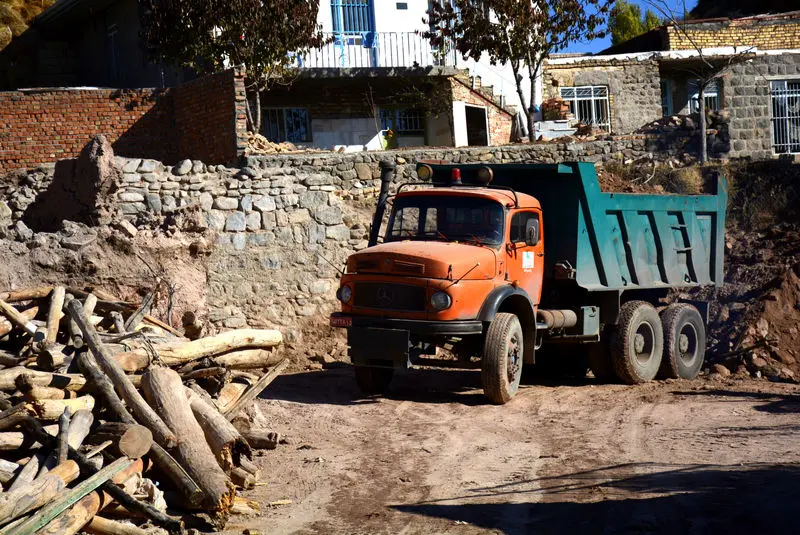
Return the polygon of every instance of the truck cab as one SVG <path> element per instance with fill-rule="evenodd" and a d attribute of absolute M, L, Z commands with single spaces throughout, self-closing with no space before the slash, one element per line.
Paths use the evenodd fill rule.
<path fill-rule="evenodd" d="M 331 325 L 347 329 L 349 352 L 359 388 L 367 394 L 384 393 L 389 386 L 394 370 L 416 366 L 480 368 L 485 395 L 493 402 L 503 404 L 517 392 L 523 364 L 535 364 L 537 349 L 545 343 L 562 342 L 576 348 L 601 341 L 601 305 L 607 324 L 613 325 L 620 315 L 623 291 L 607 281 L 599 288 L 582 288 L 578 259 L 570 257 L 583 233 L 603 231 L 585 223 L 586 215 L 557 207 L 581 203 L 567 179 L 560 186 L 546 185 L 539 192 L 550 205 L 544 212 L 535 188 L 507 184 L 522 171 L 528 171 L 530 184 L 538 171 L 554 170 L 565 175 L 574 168 L 554 166 L 461 166 L 420 163 L 416 170 L 423 183 L 399 186 L 381 243 L 377 243 L 391 176 L 384 181 L 373 224 L 371 246 L 350 256 L 337 293 L 342 311 L 331 315 Z M 546 258 L 545 221 L 562 241 L 568 239 L 571 244 L 553 243 L 546 248 L 555 258 Z M 662 349 L 654 346 L 658 338 L 655 334 L 643 342 L 661 360 Z M 656 303 L 669 284 L 655 286 L 649 298 Z M 638 285 L 630 287 L 639 298 L 649 292 Z M 448 358 L 437 357 L 437 347 L 447 349 Z M 583 229 L 572 219 L 584 219 Z M 604 258 L 594 258 L 595 270 Z M 579 173 L 572 173 L 571 179 L 582 178 Z M 586 165 L 579 169 L 589 175 Z"/>

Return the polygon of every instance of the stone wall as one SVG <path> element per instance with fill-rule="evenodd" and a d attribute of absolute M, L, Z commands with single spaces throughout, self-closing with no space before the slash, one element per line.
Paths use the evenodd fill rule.
<path fill-rule="evenodd" d="M 670 26 L 666 26 L 668 50 L 693 50 L 698 47 L 707 48 L 732 46 L 741 47 L 754 46 L 762 50 L 791 49 L 800 47 L 800 15 L 792 13 L 743 18 L 739 19 L 690 23 L 679 29 Z"/>
<path fill-rule="evenodd" d="M 724 108 L 730 113 L 729 129 L 732 147 L 729 157 L 750 157 L 756 159 L 768 159 L 777 156 L 772 146 L 772 112 L 770 90 L 771 80 L 789 80 L 800 81 L 800 54 L 782 54 L 780 55 L 759 56 L 750 61 L 733 66 L 729 73 L 724 76 L 723 83 Z"/>
<path fill-rule="evenodd" d="M 144 89 L 122 90 L 100 89 L 41 89 L 0 92 L 0 172 L 73 157 L 97 134 L 105 134 L 112 143 L 117 154 L 136 156 L 145 154 L 163 161 L 172 162 L 188 157 L 219 163 L 233 162 L 242 152 L 245 132 L 244 117 L 244 72 L 230 70 L 189 82 L 187 86 L 168 89 Z"/>
<path fill-rule="evenodd" d="M 544 99 L 560 98 L 560 88 L 565 87 L 595 85 L 607 87 L 609 92 L 611 131 L 617 134 L 626 134 L 636 131 L 640 126 L 661 117 L 661 101 L 659 68 L 657 61 L 621 61 L 613 60 L 561 65 L 547 64 L 544 69 L 543 78 Z"/>

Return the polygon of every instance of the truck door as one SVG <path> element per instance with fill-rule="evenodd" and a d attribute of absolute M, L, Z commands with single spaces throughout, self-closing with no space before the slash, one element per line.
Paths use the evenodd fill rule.
<path fill-rule="evenodd" d="M 539 304 L 541 295 L 541 288 L 543 276 L 544 250 L 541 215 L 540 211 L 524 209 L 512 212 L 506 246 L 507 268 L 507 277 L 510 282 L 517 281 L 519 286 L 527 292 L 534 304 Z"/>

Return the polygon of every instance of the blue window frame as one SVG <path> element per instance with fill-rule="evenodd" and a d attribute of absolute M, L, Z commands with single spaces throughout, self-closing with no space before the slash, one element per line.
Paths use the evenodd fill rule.
<path fill-rule="evenodd" d="M 331 0 L 333 30 L 334 34 L 355 35 L 363 34 L 375 31 L 373 0 Z"/>

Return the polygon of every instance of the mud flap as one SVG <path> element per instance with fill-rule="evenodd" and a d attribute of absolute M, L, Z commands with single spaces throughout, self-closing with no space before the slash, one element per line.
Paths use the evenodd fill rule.
<path fill-rule="evenodd" d="M 361 327 L 351 327 L 348 331 L 349 356 L 353 365 L 398 368 L 407 368 L 411 366 L 409 358 L 410 340 L 409 331 L 405 330 Z"/>

